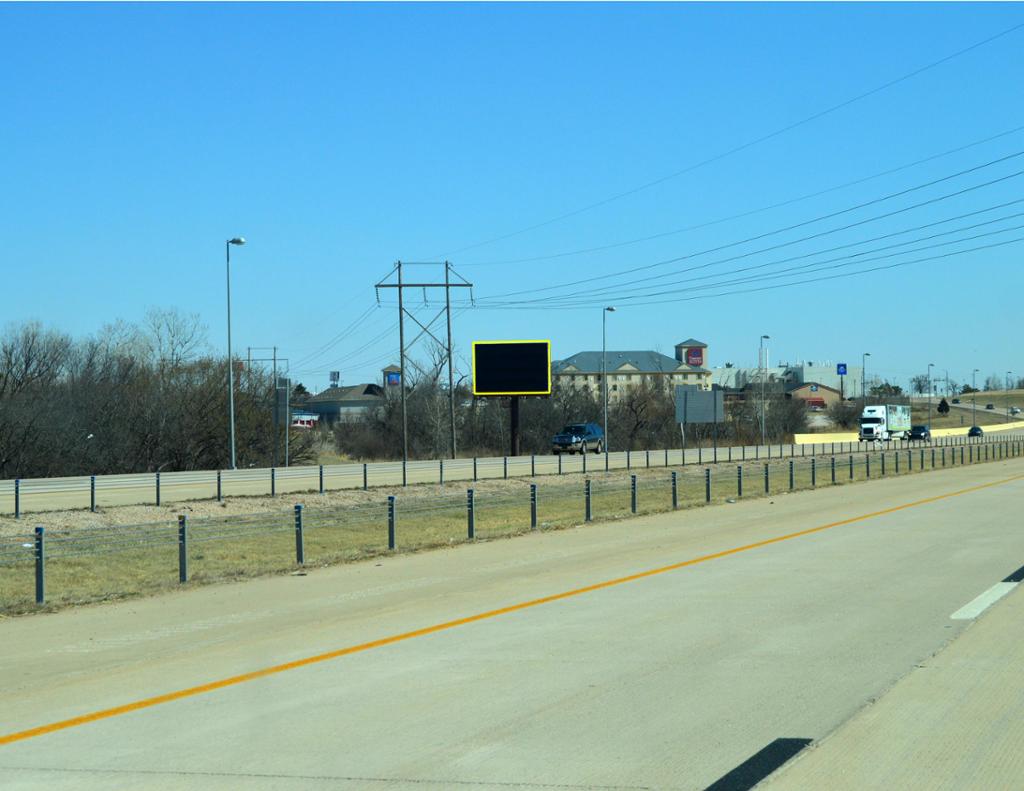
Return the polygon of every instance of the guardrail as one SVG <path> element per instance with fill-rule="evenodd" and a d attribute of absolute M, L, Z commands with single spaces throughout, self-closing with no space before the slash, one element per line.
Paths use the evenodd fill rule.
<path fill-rule="evenodd" d="M 0 481 L 0 514 L 12 514 L 17 518 L 30 511 L 88 509 L 123 505 L 158 504 L 241 496 L 265 496 L 428 483 L 439 484 L 461 481 L 551 475 L 582 474 L 603 471 L 753 460 L 814 455 L 820 452 L 842 453 L 874 450 L 865 443 L 836 441 L 815 443 L 658 449 L 577 455 L 545 455 L 386 462 L 233 470 L 193 471 L 7 480 Z M 935 446 L 984 443 L 985 438 L 949 437 L 934 439 Z M 890 450 L 917 443 L 890 441 L 883 446 Z"/>
<path fill-rule="evenodd" d="M 599 476 L 541 486 L 534 481 L 516 491 L 482 491 L 476 485 L 459 492 L 424 495 L 397 495 L 356 505 L 311 507 L 298 503 L 288 510 L 204 518 L 179 515 L 173 520 L 109 527 L 47 530 L 38 525 L 32 532 L 0 536 L 0 611 L 26 611 L 53 598 L 48 589 L 57 588 L 60 602 L 88 601 L 157 590 L 177 584 L 257 573 L 301 569 L 309 563 L 326 564 L 383 553 L 450 545 L 476 539 L 586 523 L 598 519 L 657 512 L 794 491 L 1020 457 L 1024 452 L 1024 438 L 969 443 L 809 456 L 778 456 L 727 465 L 690 465 L 665 472 L 640 470 L 624 476 Z"/>

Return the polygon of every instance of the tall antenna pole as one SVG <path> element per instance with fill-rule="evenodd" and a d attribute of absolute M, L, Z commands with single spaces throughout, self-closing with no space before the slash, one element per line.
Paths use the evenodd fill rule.
<path fill-rule="evenodd" d="M 452 330 L 450 294 L 450 263 L 445 260 L 445 287 L 447 330 L 447 356 L 449 387 L 450 438 L 451 459 L 455 459 L 457 452 L 456 445 L 455 412 L 454 398 L 455 400 L 453 365 Z"/>

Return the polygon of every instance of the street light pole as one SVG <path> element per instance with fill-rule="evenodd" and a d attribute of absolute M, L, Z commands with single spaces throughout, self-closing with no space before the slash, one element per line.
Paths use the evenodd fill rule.
<path fill-rule="evenodd" d="M 927 368 L 928 386 L 928 420 L 927 422 L 929 433 L 931 428 L 931 413 L 932 391 L 932 385 L 931 370 L 934 366 L 934 363 L 929 363 Z"/>
<path fill-rule="evenodd" d="M 767 375 L 766 368 L 768 368 L 764 359 L 764 340 L 769 340 L 770 336 L 766 335 L 762 335 L 759 344 L 759 363 L 761 383 L 761 421 L 761 444 L 765 446 L 766 442 L 765 398 L 765 379 Z"/>
<path fill-rule="evenodd" d="M 605 466 L 606 472 L 609 468 L 608 412 L 608 392 L 607 369 L 606 346 L 606 320 L 608 312 L 615 312 L 615 307 L 611 306 L 606 306 L 602 312 L 602 375 L 603 397 L 603 431 L 604 435 L 603 446 L 605 461 Z"/>
<path fill-rule="evenodd" d="M 230 459 L 231 469 L 237 469 L 236 458 L 234 394 L 233 360 L 232 355 L 231 332 L 230 251 L 232 245 L 242 246 L 247 242 L 243 237 L 236 237 L 226 241 L 225 247 L 226 253 L 227 305 L 227 351 L 228 373 L 229 428 L 230 438 Z"/>
<path fill-rule="evenodd" d="M 862 353 L 862 391 L 861 395 L 863 404 L 866 405 L 867 392 L 866 389 L 866 358 L 872 355 L 869 353 Z"/>
<path fill-rule="evenodd" d="M 1006 422 L 1010 422 L 1010 415 L 1009 392 L 1011 388 L 1011 379 L 1012 371 L 1006 371 L 1006 400 L 1004 404 L 1004 409 L 1006 418 Z"/>
<path fill-rule="evenodd" d="M 979 369 L 975 368 L 972 373 L 972 426 L 977 426 L 976 417 L 976 394 L 977 390 L 976 385 L 976 375 Z"/>

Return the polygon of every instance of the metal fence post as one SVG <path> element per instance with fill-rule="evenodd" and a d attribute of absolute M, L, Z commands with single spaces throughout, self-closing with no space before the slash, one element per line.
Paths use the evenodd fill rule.
<path fill-rule="evenodd" d="M 591 500 L 592 488 L 590 479 L 585 479 L 585 521 L 588 522 L 592 521 L 592 504 Z"/>
<path fill-rule="evenodd" d="M 931 449 L 931 466 L 933 470 L 936 466 L 936 454 L 935 449 L 933 446 Z"/>
<path fill-rule="evenodd" d="M 320 494 L 324 494 L 324 466 L 321 464 L 318 469 L 318 489 Z"/>
<path fill-rule="evenodd" d="M 155 472 L 155 503 L 158 507 L 161 505 L 161 495 L 160 476 L 160 472 Z"/>
<path fill-rule="evenodd" d="M 960 447 L 960 464 L 963 465 L 964 463 L 964 447 L 962 444 Z"/>
<path fill-rule="evenodd" d="M 14 486 L 15 512 L 15 518 L 20 520 L 21 510 L 21 504 L 20 487 L 21 483 L 20 479 L 15 479 Z"/>
<path fill-rule="evenodd" d="M 276 496 L 276 468 L 272 467 L 270 470 L 271 496 Z"/>
<path fill-rule="evenodd" d="M 183 584 L 187 582 L 189 576 L 188 561 L 188 519 L 187 515 L 179 515 L 178 520 L 178 540 L 179 562 L 179 583 Z"/>
<path fill-rule="evenodd" d="M 444 461 L 442 458 L 439 462 L 439 485 L 443 486 L 444 482 Z"/>
<path fill-rule="evenodd" d="M 635 474 L 630 476 L 631 478 L 631 513 L 636 514 L 637 510 L 637 477 Z"/>
<path fill-rule="evenodd" d="M 558 464 L 558 474 L 561 475 L 563 471 L 562 468 L 562 455 L 558 454 L 556 458 L 557 458 Z M 475 463 L 474 465 L 474 470 L 475 468 Z"/>
<path fill-rule="evenodd" d="M 649 468 L 650 466 L 650 451 L 649 449 L 645 451 L 646 457 L 646 467 Z"/>
<path fill-rule="evenodd" d="M 408 482 L 407 471 L 407 461 L 403 459 L 402 466 L 402 483 L 403 487 L 406 487 Z"/>
<path fill-rule="evenodd" d="M 711 503 L 711 472 L 710 468 L 705 468 L 705 493 L 706 503 Z"/>
<path fill-rule="evenodd" d="M 792 490 L 794 489 L 794 461 L 792 458 L 789 462 L 789 489 Z"/>
<path fill-rule="evenodd" d="M 536 477 L 535 462 L 535 454 L 531 454 L 531 477 Z"/>
<path fill-rule="evenodd" d="M 742 498 L 743 490 L 743 469 L 742 465 L 737 465 L 737 496 Z"/>
<path fill-rule="evenodd" d="M 812 457 L 811 460 L 811 483 L 813 489 L 816 485 L 816 458 Z"/>
<path fill-rule="evenodd" d="M 669 464 L 669 453 L 667 447 L 664 451 L 664 467 L 668 468 Z"/>
<path fill-rule="evenodd" d="M 35 603 L 40 604 L 45 603 L 45 555 L 44 536 L 45 528 L 38 525 L 35 529 L 35 544 L 34 548 L 35 562 Z"/>
<path fill-rule="evenodd" d="M 698 464 L 702 464 L 703 463 L 702 456 L 702 447 L 699 443 L 697 448 L 698 452 Z M 684 462 L 685 460 L 685 450 L 684 452 Z"/>
<path fill-rule="evenodd" d="M 630 449 L 627 448 L 626 455 L 627 453 L 627 470 L 631 470 L 631 453 Z"/>
<path fill-rule="evenodd" d="M 388 550 L 394 550 L 396 546 L 396 497 L 389 494 L 387 507 L 388 529 Z"/>
<path fill-rule="evenodd" d="M 473 457 L 473 480 L 475 483 L 478 479 L 477 457 Z M 559 472 L 561 472 L 560 465 L 559 463 Z M 560 456 L 559 459 L 560 462 Z"/>
<path fill-rule="evenodd" d="M 508 458 L 506 455 L 503 459 L 503 475 L 504 479 L 508 479 Z"/>
<path fill-rule="evenodd" d="M 899 450 L 894 450 L 895 466 L 895 474 L 899 475 L 900 471 L 900 454 Z"/>
<path fill-rule="evenodd" d="M 467 491 L 467 538 L 472 541 L 475 537 L 475 496 L 474 489 L 470 488 Z"/>
<path fill-rule="evenodd" d="M 587 471 L 587 454 L 583 452 L 582 457 L 582 464 L 583 472 L 586 473 Z M 608 458 L 608 454 L 605 455 L 606 467 L 607 471 Z"/>
<path fill-rule="evenodd" d="M 732 459 L 732 447 L 730 444 L 727 448 L 727 461 L 731 463 Z"/>
<path fill-rule="evenodd" d="M 850 454 L 849 459 L 849 478 L 851 481 L 854 480 L 854 458 L 852 454 Z"/>
<path fill-rule="evenodd" d="M 304 547 L 303 524 L 303 510 L 304 506 L 301 504 L 295 504 L 294 509 L 295 539 L 296 555 L 296 563 L 300 565 L 304 565 Z"/>
<path fill-rule="evenodd" d="M 675 510 L 678 508 L 678 488 L 677 475 L 676 471 L 671 471 L 671 487 L 672 505 L 672 509 Z"/>
<path fill-rule="evenodd" d="M 538 524 L 537 515 L 537 497 L 538 493 L 537 484 L 531 482 L 530 487 L 530 511 L 531 529 L 537 529 Z"/>
<path fill-rule="evenodd" d="M 222 471 L 217 469 L 216 492 L 216 498 L 218 502 L 222 501 L 223 497 L 222 496 L 223 491 L 222 486 Z"/>
<path fill-rule="evenodd" d="M 368 464 L 364 463 L 363 466 L 363 489 L 366 490 L 368 489 Z M 403 470 L 403 478 L 404 476 L 404 468 Z"/>
<path fill-rule="evenodd" d="M 886 473 L 885 454 L 883 450 L 880 455 L 881 475 L 884 477 Z"/>
<path fill-rule="evenodd" d="M 769 465 L 768 463 L 764 463 L 764 492 L 767 496 L 770 492 Z"/>
<path fill-rule="evenodd" d="M 836 484 L 836 461 L 834 455 L 831 458 L 831 482 L 833 485 Z"/>
<path fill-rule="evenodd" d="M 870 454 L 865 450 L 865 463 L 866 479 L 870 479 L 871 476 L 870 471 Z"/>

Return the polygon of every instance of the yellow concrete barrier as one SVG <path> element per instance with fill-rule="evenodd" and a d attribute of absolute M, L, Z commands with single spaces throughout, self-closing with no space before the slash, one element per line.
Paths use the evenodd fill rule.
<path fill-rule="evenodd" d="M 850 432 L 816 433 L 794 434 L 794 444 L 800 444 L 843 442 L 855 442 L 859 439 L 856 431 Z M 981 426 L 986 435 L 997 432 L 1016 431 L 1024 431 L 1024 421 L 1019 420 L 1006 423 Z M 941 428 L 932 430 L 933 437 L 967 436 L 970 426 L 951 428 Z"/>

